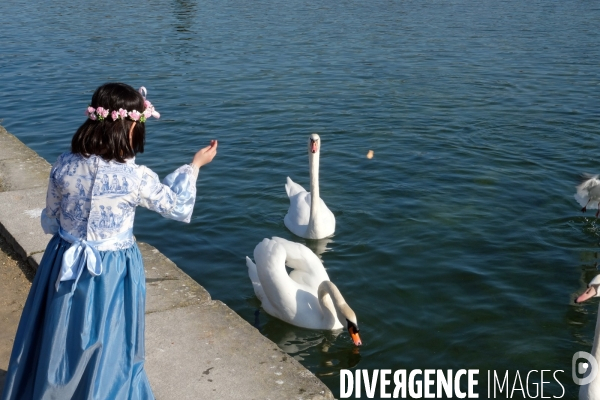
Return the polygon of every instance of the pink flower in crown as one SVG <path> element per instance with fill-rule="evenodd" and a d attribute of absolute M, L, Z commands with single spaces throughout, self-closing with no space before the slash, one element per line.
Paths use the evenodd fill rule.
<path fill-rule="evenodd" d="M 119 118 L 119 116 L 118 112 L 113 110 L 111 113 L 112 120 L 115 121 Z"/>
<path fill-rule="evenodd" d="M 95 108 L 90 106 L 88 106 L 88 108 L 86 110 L 86 115 L 89 117 L 95 113 Z"/>
<path fill-rule="evenodd" d="M 137 110 L 134 110 L 128 113 L 128 114 L 131 119 L 135 121 L 137 121 L 139 120 L 141 115 Z"/>
<path fill-rule="evenodd" d="M 123 119 L 125 119 L 128 115 L 128 114 L 127 110 L 125 110 L 121 108 L 118 111 L 119 116 Z"/>
<path fill-rule="evenodd" d="M 152 103 L 150 101 L 146 100 L 144 100 L 144 107 L 147 108 L 152 108 Z"/>
<path fill-rule="evenodd" d="M 103 119 L 107 117 L 109 113 L 109 110 L 107 110 L 102 107 L 98 107 L 97 109 L 96 107 L 96 113 L 100 119 Z"/>
<path fill-rule="evenodd" d="M 145 118 L 146 119 L 150 118 L 152 115 L 152 110 L 150 108 L 146 108 L 143 113 L 143 115 Z"/>
<path fill-rule="evenodd" d="M 89 119 L 94 120 L 94 122 L 97 118 L 96 114 L 95 113 L 91 113 L 90 115 L 89 113 Z"/>

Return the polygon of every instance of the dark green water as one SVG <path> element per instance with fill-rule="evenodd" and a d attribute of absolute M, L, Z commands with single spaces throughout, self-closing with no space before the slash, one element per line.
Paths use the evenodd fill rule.
<path fill-rule="evenodd" d="M 187 226 L 139 209 L 135 230 L 138 239 L 155 245 L 207 289 L 316 374 L 339 396 L 339 369 L 480 368 L 480 398 L 485 398 L 486 371 L 565 370 L 558 375 L 566 391 L 564 398 L 576 398 L 577 389 L 571 378 L 571 355 L 591 349 L 599 301 L 574 306 L 573 299 L 598 272 L 599 225 L 592 212 L 582 214 L 572 195 L 582 173 L 599 173 L 600 7 L 591 1 L 305 1 L 140 1 L 134 6 L 115 2 L 56 1 L 44 3 L 4 0 L 0 14 L 0 117 L 2 125 L 51 162 L 68 147 L 94 89 L 108 80 L 148 87 L 149 97 L 163 117 L 147 126 L 147 151 L 137 159 L 163 176 L 190 159 L 195 150 L 214 138 L 220 141 L 218 158 L 201 171 L 195 216 Z M 265 237 L 280 236 L 319 249 L 327 271 L 358 315 L 364 346 L 356 352 L 347 335 L 293 328 L 259 311 L 243 258 Z M 282 223 L 289 204 L 284 189 L 286 175 L 308 188 L 307 137 L 313 131 L 322 137 L 321 195 L 337 218 L 337 232 L 330 242 L 307 242 L 293 236 Z M 548 385 L 546 394 L 561 395 L 559 385 Z M 367 150 L 374 150 L 374 159 L 366 159 Z"/>

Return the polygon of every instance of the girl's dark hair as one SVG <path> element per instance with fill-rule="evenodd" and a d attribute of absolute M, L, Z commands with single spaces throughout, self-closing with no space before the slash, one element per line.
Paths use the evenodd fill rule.
<path fill-rule="evenodd" d="M 136 153 L 143 153 L 145 140 L 145 124 L 139 121 L 134 126 L 131 143 L 129 137 L 130 128 L 134 121 L 120 118 L 113 122 L 110 115 L 106 118 L 99 120 L 87 119 L 79 128 L 71 140 L 71 152 L 85 156 L 97 155 L 108 161 L 113 160 L 123 163 L 125 159 L 134 157 Z M 121 83 L 107 83 L 97 88 L 92 97 L 91 106 L 95 108 L 100 107 L 112 111 L 122 109 L 129 111 L 138 110 L 141 114 L 144 110 L 144 99 L 142 95 L 129 85 Z"/>

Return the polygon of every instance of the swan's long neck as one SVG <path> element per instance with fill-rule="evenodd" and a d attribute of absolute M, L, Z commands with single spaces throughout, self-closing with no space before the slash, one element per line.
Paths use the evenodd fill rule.
<path fill-rule="evenodd" d="M 310 214 L 309 221 L 307 229 L 308 232 L 312 231 L 316 231 L 318 228 L 318 220 L 317 216 L 319 211 L 320 204 L 319 181 L 319 158 L 320 150 L 315 153 L 309 153 L 310 182 L 311 203 L 310 210 Z"/>
<path fill-rule="evenodd" d="M 585 385 L 580 386 L 579 395 L 579 399 L 587 400 L 590 399 L 596 399 L 600 391 L 600 387 L 599 385 L 600 381 L 596 377 L 592 382 Z M 600 360 L 599 338 L 600 332 L 600 306 L 598 312 L 599 318 L 597 318 L 593 344 L 591 354 L 596 360 Z M 588 377 L 589 373 L 585 372 L 584 377 Z"/>
<path fill-rule="evenodd" d="M 596 323 L 594 338 L 594 340 L 591 353 L 594 357 L 596 360 L 600 360 L 600 328 L 600 307 L 599 305 L 598 316 Z"/>
<path fill-rule="evenodd" d="M 344 327 L 347 319 L 354 321 L 356 320 L 355 314 L 348 305 L 337 287 L 331 281 L 324 281 L 319 285 L 318 292 L 319 303 L 323 309 L 324 318 L 333 320 L 331 326 L 335 325 L 336 320 L 340 322 Z"/>

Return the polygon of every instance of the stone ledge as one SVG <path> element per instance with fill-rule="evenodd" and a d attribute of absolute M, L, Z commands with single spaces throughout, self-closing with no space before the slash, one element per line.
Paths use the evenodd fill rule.
<path fill-rule="evenodd" d="M 28 147 L 0 126 L 0 191 L 17 190 L 36 187 L 40 187 L 47 188 L 49 172 L 51 165 L 34 151 Z"/>
<path fill-rule="evenodd" d="M 204 304 L 176 309 L 167 313 L 157 312 L 146 316 L 147 370 L 151 384 L 157 398 L 189 399 L 311 399 L 316 400 L 333 399 L 332 394 L 318 378 L 281 350 L 219 300 Z M 159 373 L 167 369 L 171 370 L 170 374 Z M 196 397 L 189 397 L 190 392 Z M 191 364 L 197 368 L 190 369 Z"/>
<path fill-rule="evenodd" d="M 0 192 L 0 204 L 4 205 L 0 209 L 0 232 L 23 258 L 26 259 L 34 254 L 39 253 L 44 251 L 48 242 L 52 236 L 44 234 L 40 224 L 40 216 L 45 203 L 46 189 L 39 187 L 37 188 Z"/>
<path fill-rule="evenodd" d="M 210 295 L 206 290 L 180 269 L 169 259 L 149 244 L 143 243 L 138 243 L 141 252 L 143 257 L 146 276 L 146 286 L 147 290 L 146 307 L 146 314 L 148 314 L 174 308 L 207 303 L 211 301 Z"/>

